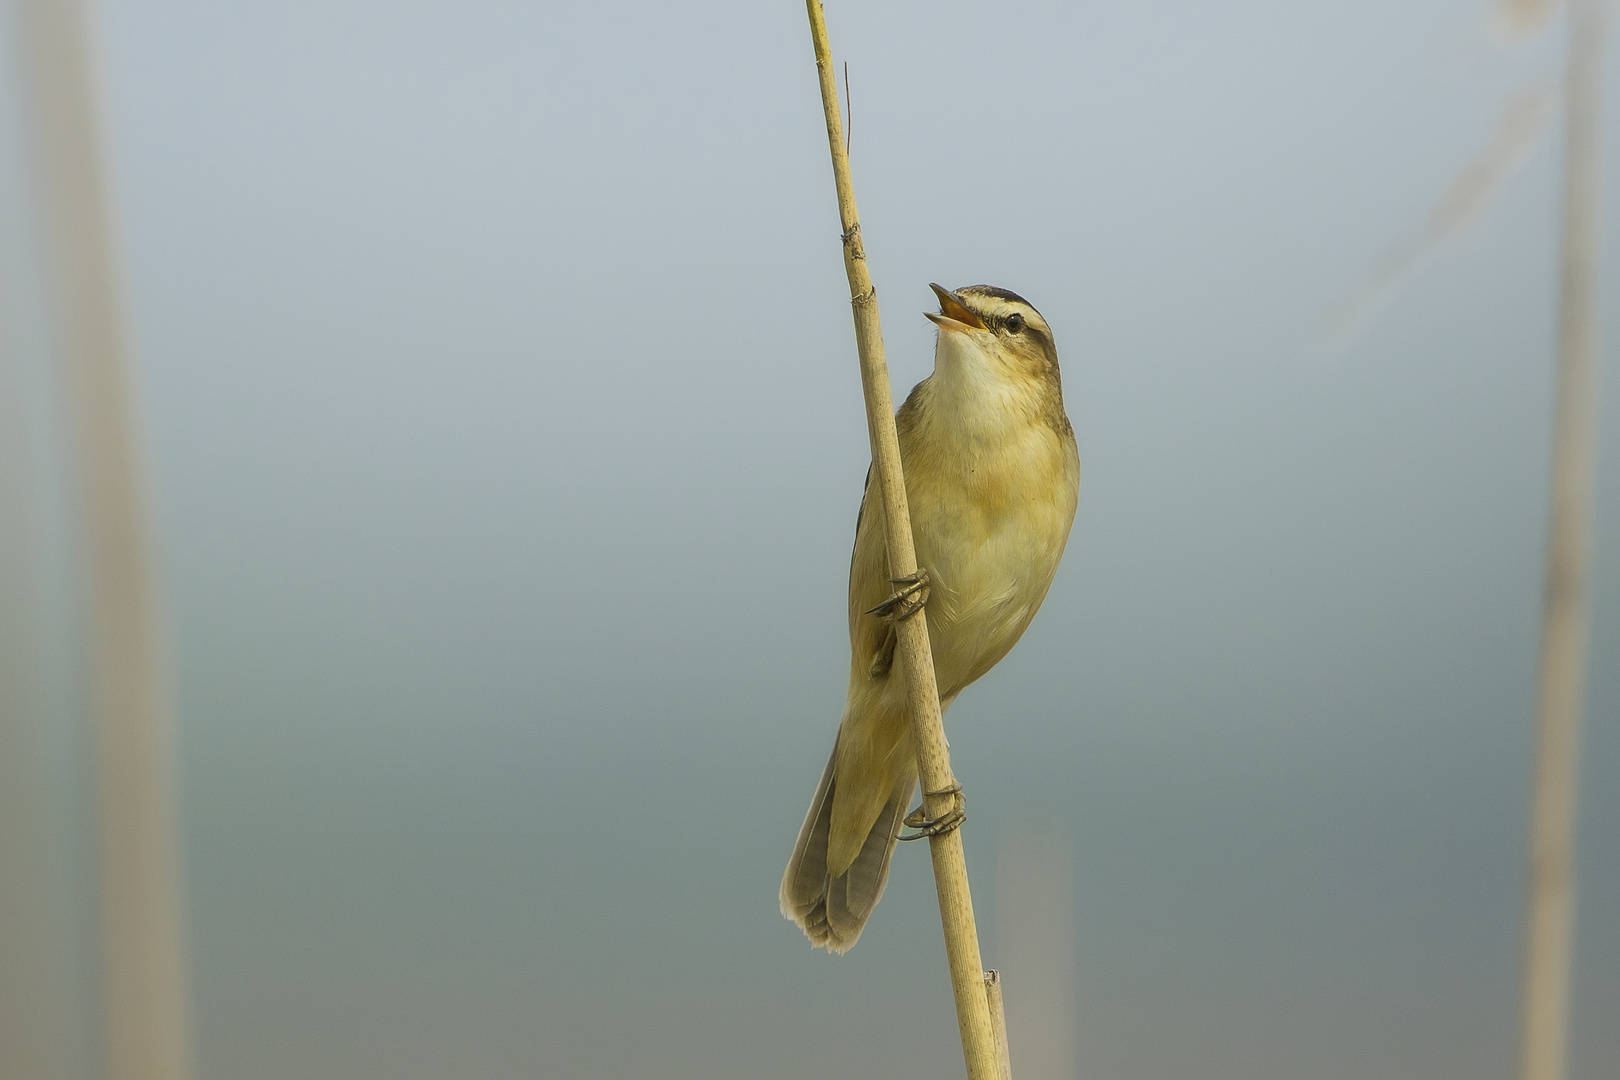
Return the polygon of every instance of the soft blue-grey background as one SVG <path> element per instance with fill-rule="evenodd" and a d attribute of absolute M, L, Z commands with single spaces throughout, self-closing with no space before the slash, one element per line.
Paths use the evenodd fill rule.
<path fill-rule="evenodd" d="M 815 955 L 776 911 L 775 884 L 838 720 L 844 669 L 844 578 L 866 447 L 830 176 L 802 4 L 102 0 L 105 94 L 174 647 L 201 1076 L 210 1079 L 951 1076 L 961 1067 L 925 856 L 906 849 L 867 935 L 847 959 Z M 1318 320 L 1440 197 L 1517 93 L 1556 74 L 1563 26 L 1511 47 L 1493 40 L 1484 1 L 1088 3 L 832 3 L 828 21 L 853 89 L 853 168 L 899 392 L 930 370 L 929 283 L 995 282 L 1028 295 L 1056 328 L 1085 469 L 1079 521 L 1046 607 L 1021 646 L 952 710 L 950 733 L 973 813 L 966 835 L 989 963 L 998 963 L 998 851 L 1036 822 L 1073 870 L 1073 1053 L 1085 1078 L 1503 1077 L 1513 1070 L 1522 860 L 1549 430 L 1559 129 L 1549 123 L 1470 230 L 1424 256 L 1346 349 L 1323 351 Z M 1605 366 L 1591 691 L 1585 758 L 1573 1077 L 1620 1075 L 1620 373 Z M 1605 250 L 1620 269 L 1620 182 L 1609 182 Z M 1606 138 L 1620 148 L 1620 76 L 1614 76 Z M 1620 342 L 1620 290 L 1604 289 L 1610 340 Z M 1017 1061 L 1019 971 L 1006 971 Z"/>

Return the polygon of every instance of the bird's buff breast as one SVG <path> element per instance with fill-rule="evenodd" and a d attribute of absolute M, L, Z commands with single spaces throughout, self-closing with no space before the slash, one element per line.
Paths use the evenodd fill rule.
<path fill-rule="evenodd" d="M 1037 611 L 1053 579 L 1073 521 L 1078 495 L 1078 460 L 1071 441 L 1046 425 L 1028 427 L 1020 436 L 990 448 L 967 441 L 956 451 L 924 455 L 939 468 L 917 467 L 906 461 L 907 488 L 919 564 L 929 571 L 931 583 L 928 616 L 940 694 L 948 698 L 985 673 L 1012 648 Z"/>

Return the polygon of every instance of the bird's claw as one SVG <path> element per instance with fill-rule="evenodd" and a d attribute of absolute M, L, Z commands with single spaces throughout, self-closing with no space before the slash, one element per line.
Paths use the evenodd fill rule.
<path fill-rule="evenodd" d="M 909 835 L 901 834 L 896 837 L 900 841 L 910 841 L 947 834 L 961 827 L 965 820 L 965 800 L 960 783 L 953 783 L 947 787 L 936 791 L 924 791 L 924 797 L 950 795 L 955 796 L 952 808 L 937 818 L 929 819 L 926 815 L 926 802 L 909 813 L 903 820 L 905 825 L 918 831 Z"/>
<path fill-rule="evenodd" d="M 897 622 L 907 620 L 923 609 L 929 597 L 929 576 L 926 568 L 919 568 L 915 573 L 902 577 L 890 579 L 890 585 L 901 586 L 892 597 L 865 612 L 885 619 L 892 619 Z"/>

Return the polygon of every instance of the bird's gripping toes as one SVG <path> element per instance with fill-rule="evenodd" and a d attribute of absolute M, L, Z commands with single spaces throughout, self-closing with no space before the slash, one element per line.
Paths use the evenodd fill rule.
<path fill-rule="evenodd" d="M 846 702 L 835 745 L 798 836 L 779 894 L 783 915 L 797 922 L 814 944 L 841 953 L 853 946 L 882 893 L 896 842 L 958 828 L 964 815 L 958 790 L 955 808 L 935 820 L 905 810 L 916 786 L 917 770 L 903 677 L 894 672 L 895 624 L 926 609 L 942 710 L 1005 655 L 1023 633 L 1046 595 L 1065 546 L 1077 504 L 1079 463 L 1073 431 L 1064 411 L 1056 349 L 1050 329 L 1036 308 L 1014 293 L 984 284 L 950 291 L 934 285 L 941 311 L 926 316 L 938 326 L 934 373 L 915 387 L 895 417 L 919 571 L 897 579 L 887 567 L 883 513 L 870 474 L 857 525 L 849 585 L 850 668 Z M 918 832 L 902 838 L 902 824 L 911 824 Z"/>
<path fill-rule="evenodd" d="M 888 579 L 891 585 L 900 587 L 898 591 L 888 599 L 868 610 L 865 614 L 902 621 L 912 617 L 925 606 L 928 596 L 928 575 L 925 569 L 920 568 L 913 573 L 902 577 Z"/>

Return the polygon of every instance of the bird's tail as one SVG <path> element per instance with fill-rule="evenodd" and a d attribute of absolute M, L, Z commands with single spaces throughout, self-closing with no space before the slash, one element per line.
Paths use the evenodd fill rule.
<path fill-rule="evenodd" d="M 850 784 L 851 779 L 839 777 L 839 749 L 835 746 L 803 823 L 781 884 L 780 904 L 783 915 L 799 924 L 813 945 L 841 955 L 854 945 L 885 887 L 891 858 L 916 781 L 915 758 L 907 752 L 897 772 L 881 779 L 885 792 L 839 791 L 840 783 Z M 881 807 L 852 860 L 840 873 L 834 874 L 828 860 L 835 800 L 853 799 L 863 802 L 882 798 Z M 865 784 L 879 778 L 861 777 Z"/>

